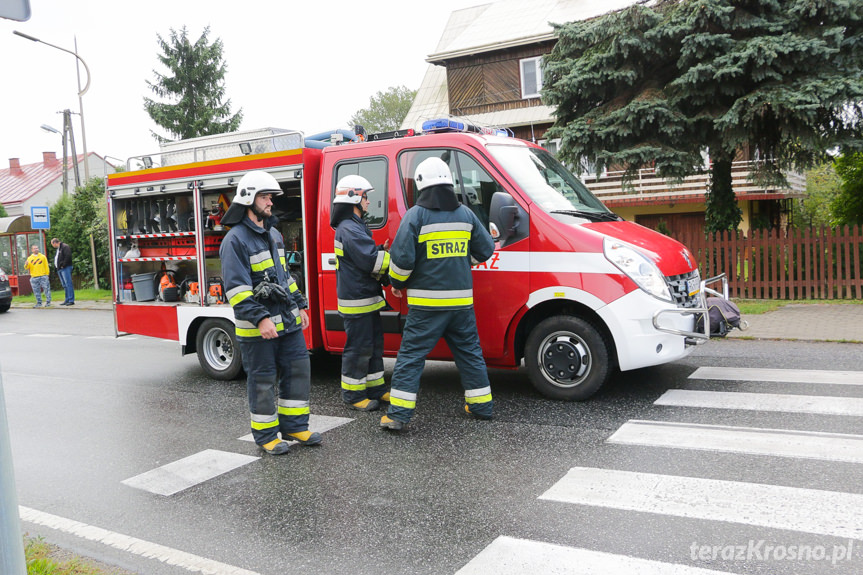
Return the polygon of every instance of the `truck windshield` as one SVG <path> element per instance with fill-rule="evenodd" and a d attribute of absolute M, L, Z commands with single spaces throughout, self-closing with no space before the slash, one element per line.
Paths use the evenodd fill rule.
<path fill-rule="evenodd" d="M 547 212 L 589 217 L 596 219 L 618 219 L 580 181 L 546 150 L 524 146 L 504 145 L 489 145 L 488 150 L 535 204 Z"/>

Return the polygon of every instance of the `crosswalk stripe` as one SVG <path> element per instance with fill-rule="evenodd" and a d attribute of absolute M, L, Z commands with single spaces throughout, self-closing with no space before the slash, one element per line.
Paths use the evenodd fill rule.
<path fill-rule="evenodd" d="M 522 575 L 526 573 L 550 573 L 562 575 L 607 575 L 611 573 L 626 573 L 644 575 L 729 575 L 729 573 L 677 564 L 673 564 L 535 541 L 499 536 L 459 571 L 455 575 Z"/>
<path fill-rule="evenodd" d="M 673 389 L 665 392 L 655 403 L 656 405 L 763 411 L 858 416 L 863 416 L 863 398 L 856 398 L 779 394 L 735 392 L 724 392 Z"/>
<path fill-rule="evenodd" d="M 703 450 L 810 459 L 863 463 L 863 436 L 858 435 L 790 430 L 669 422 L 657 422 L 638 420 L 629 420 L 607 439 L 608 443 Z"/>
<path fill-rule="evenodd" d="M 716 521 L 723 521 L 769 528 L 789 530 L 858 540 L 863 539 L 863 495 L 792 487 L 604 469 L 575 467 L 539 498 L 574 504 Z"/>
<path fill-rule="evenodd" d="M 838 371 L 816 370 L 779 369 L 721 367 L 699 367 L 688 378 L 693 379 L 706 379 L 730 381 L 747 381 L 824 384 L 853 385 L 863 385 L 863 371 Z"/>
<path fill-rule="evenodd" d="M 171 495 L 259 459 L 258 457 L 210 449 L 208 449 L 122 481 L 125 485 L 165 496 Z"/>

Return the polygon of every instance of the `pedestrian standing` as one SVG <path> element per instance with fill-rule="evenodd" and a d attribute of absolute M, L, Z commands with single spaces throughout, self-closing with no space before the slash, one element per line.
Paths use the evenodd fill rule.
<path fill-rule="evenodd" d="M 382 246 L 375 245 L 371 232 L 363 218 L 369 206 L 368 195 L 375 190 L 366 179 L 358 175 L 348 175 L 338 181 L 329 222 L 336 228 L 334 247 L 336 262 L 338 309 L 344 323 L 346 342 L 342 355 L 341 374 L 342 399 L 351 410 L 372 411 L 378 409 L 380 402 L 390 400 L 384 377 L 383 348 L 384 342 L 380 310 L 388 306 L 382 291 L 380 278 L 388 273 L 390 257 L 386 250 L 388 241 Z"/>
<path fill-rule="evenodd" d="M 486 261 L 494 253 L 494 241 L 475 214 L 468 208 L 460 204 L 454 192 L 452 174 L 446 162 L 433 156 L 418 164 L 414 180 L 419 196 L 415 205 L 408 210 L 400 225 L 390 251 L 390 276 L 393 294 L 400 298 L 405 290 L 409 310 L 391 382 L 390 408 L 379 424 L 387 430 L 401 430 L 413 416 L 426 357 L 441 337 L 447 342 L 460 373 L 465 399 L 464 409 L 468 415 L 481 419 L 491 419 L 493 410 L 491 390 L 478 336 L 473 305 L 471 266 Z"/>
<path fill-rule="evenodd" d="M 30 281 L 31 287 L 36 299 L 36 303 L 33 308 L 42 307 L 42 294 L 44 293 L 46 300 L 45 307 L 51 307 L 51 294 L 49 278 L 50 272 L 47 257 L 41 253 L 38 244 L 31 247 L 31 254 L 27 259 L 24 267 L 30 272 Z"/>
<path fill-rule="evenodd" d="M 277 228 L 278 218 L 272 214 L 273 197 L 283 194 L 277 181 L 271 174 L 261 171 L 250 171 L 240 179 L 232 204 L 221 220 L 222 224 L 232 226 L 219 247 L 224 287 L 236 320 L 236 333 L 247 378 L 247 388 L 252 434 L 257 445 L 267 453 L 278 455 L 289 452 L 287 440 L 292 439 L 304 445 L 318 445 L 322 440 L 320 433 L 309 431 L 310 360 L 302 331 L 308 327 L 307 302 L 287 270 L 284 240 Z"/>
<path fill-rule="evenodd" d="M 75 295 L 72 280 L 73 263 L 72 261 L 71 248 L 67 244 L 63 243 L 57 238 L 52 238 L 51 243 L 56 251 L 55 254 L 54 262 L 61 284 L 64 288 L 65 294 L 64 302 L 59 305 L 66 306 L 74 305 Z"/>

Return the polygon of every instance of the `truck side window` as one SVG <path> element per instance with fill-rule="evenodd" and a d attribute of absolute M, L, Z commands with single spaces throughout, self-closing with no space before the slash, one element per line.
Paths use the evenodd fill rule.
<path fill-rule="evenodd" d="M 332 199 L 335 194 L 335 186 L 340 179 L 348 175 L 359 175 L 367 179 L 374 188 L 374 192 L 369 196 L 370 202 L 369 209 L 366 215 L 366 222 L 372 230 L 383 227 L 386 221 L 388 200 L 387 181 L 387 167 L 386 160 L 381 158 L 375 158 L 367 160 L 345 162 L 337 165 L 330 193 Z"/>
<path fill-rule="evenodd" d="M 456 192 L 459 196 L 461 201 L 475 213 L 487 229 L 489 222 L 489 211 L 492 197 L 495 192 L 504 190 L 473 157 L 459 150 L 457 157 L 460 177 L 454 181 Z"/>
<path fill-rule="evenodd" d="M 503 189 L 474 158 L 465 152 L 447 149 L 427 150 L 409 150 L 402 153 L 398 159 L 401 180 L 403 187 L 407 208 L 412 207 L 416 201 L 416 189 L 414 179 L 414 175 L 417 165 L 429 157 L 438 157 L 448 164 L 453 174 L 454 191 L 461 202 L 471 209 L 479 218 L 483 225 L 487 227 L 489 222 L 489 210 L 492 194 Z"/>

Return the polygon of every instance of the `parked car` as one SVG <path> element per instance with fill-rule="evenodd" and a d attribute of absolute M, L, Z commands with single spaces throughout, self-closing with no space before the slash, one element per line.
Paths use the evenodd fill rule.
<path fill-rule="evenodd" d="M 12 302 L 12 292 L 8 277 L 1 267 L 0 270 L 0 313 L 3 313 L 9 310 Z"/>

